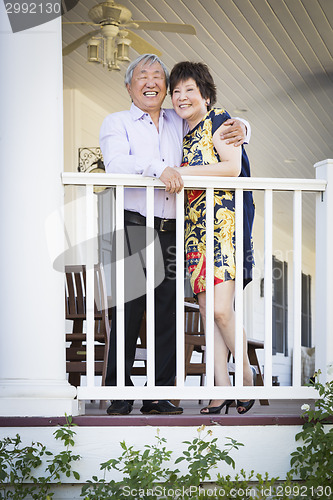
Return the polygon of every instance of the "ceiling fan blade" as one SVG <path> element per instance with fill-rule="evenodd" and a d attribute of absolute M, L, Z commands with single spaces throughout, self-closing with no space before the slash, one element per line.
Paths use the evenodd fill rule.
<path fill-rule="evenodd" d="M 99 33 L 100 33 L 100 29 L 89 32 L 65 47 L 62 52 L 63 56 L 67 55 L 79 47 L 79 46 L 87 41 L 93 36 Z"/>
<path fill-rule="evenodd" d="M 62 22 L 63 25 L 89 25 L 98 26 L 100 25 L 93 22 L 86 22 L 82 21 L 80 22 Z"/>
<path fill-rule="evenodd" d="M 161 58 L 162 52 L 157 49 L 141 37 L 135 33 L 134 32 L 125 30 L 127 31 L 127 38 L 131 39 L 132 44 L 131 46 L 140 54 L 151 53 L 156 55 Z"/>
<path fill-rule="evenodd" d="M 138 29 L 148 30 L 161 31 L 179 33 L 189 34 L 194 35 L 196 34 L 196 30 L 192 25 L 184 24 L 172 23 L 162 22 L 140 21 L 132 21 L 139 27 L 137 28 L 133 26 L 131 28 Z"/>

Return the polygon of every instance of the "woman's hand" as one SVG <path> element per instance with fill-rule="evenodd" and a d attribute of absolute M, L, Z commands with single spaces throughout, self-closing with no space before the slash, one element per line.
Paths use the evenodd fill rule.
<path fill-rule="evenodd" d="M 227 120 L 222 124 L 221 128 L 221 132 L 220 136 L 222 140 L 226 140 L 226 144 L 232 144 L 236 147 L 241 145 L 245 142 L 246 134 L 247 133 L 245 124 L 241 120 L 232 118 Z"/>

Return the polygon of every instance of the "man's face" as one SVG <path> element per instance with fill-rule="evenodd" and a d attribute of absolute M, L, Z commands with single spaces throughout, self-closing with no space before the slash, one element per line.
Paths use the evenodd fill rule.
<path fill-rule="evenodd" d="M 150 64 L 143 61 L 134 69 L 131 84 L 127 84 L 127 89 L 131 97 L 134 104 L 143 111 L 149 113 L 159 112 L 167 92 L 165 75 L 161 65 L 157 62 Z"/>

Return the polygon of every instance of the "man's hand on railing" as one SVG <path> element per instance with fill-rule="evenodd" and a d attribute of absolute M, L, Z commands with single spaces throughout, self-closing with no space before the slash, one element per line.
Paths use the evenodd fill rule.
<path fill-rule="evenodd" d="M 170 167 L 166 167 L 163 171 L 160 177 L 160 180 L 164 183 L 166 187 L 166 191 L 170 193 L 178 193 L 183 189 L 184 185 L 183 180 L 180 174 L 174 169 Z"/>

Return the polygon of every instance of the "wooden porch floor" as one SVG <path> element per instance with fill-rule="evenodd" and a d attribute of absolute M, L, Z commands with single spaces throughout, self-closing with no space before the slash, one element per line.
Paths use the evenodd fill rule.
<path fill-rule="evenodd" d="M 294 400 L 270 400 L 268 405 L 260 405 L 258 400 L 250 411 L 244 415 L 239 415 L 234 406 L 230 407 L 228 415 L 223 414 L 201 415 L 199 410 L 209 402 L 205 401 L 201 404 L 197 401 L 181 401 L 180 405 L 184 410 L 183 414 L 179 415 L 144 415 L 140 413 L 141 401 L 135 401 L 132 413 L 124 416 L 111 416 L 107 415 L 106 410 L 109 402 L 103 402 L 101 408 L 99 402 L 86 402 L 85 410 L 85 414 L 73 419 L 78 425 L 139 426 L 143 425 L 158 426 L 191 426 L 210 425 L 236 426 L 253 425 L 301 425 L 305 422 L 301 416 L 302 412 L 301 407 L 305 402 L 313 406 L 314 401 Z"/>
<path fill-rule="evenodd" d="M 305 403 L 312 405 L 314 401 L 294 400 L 270 400 L 268 405 L 261 405 L 258 400 L 257 400 L 251 410 L 245 416 L 256 415 L 264 416 L 275 415 L 282 415 L 286 416 L 290 415 L 299 417 L 302 413 L 301 406 Z M 198 415 L 202 416 L 200 413 L 200 409 L 207 405 L 209 401 L 205 401 L 201 404 L 197 401 L 182 400 L 179 405 L 185 410 L 182 416 L 191 415 L 191 416 Z M 86 402 L 85 409 L 85 416 L 101 416 L 106 414 L 106 409 L 110 402 L 103 402 L 103 408 L 100 408 L 99 402 Z M 129 416 L 142 415 L 140 409 L 142 405 L 140 400 L 134 402 L 133 410 Z M 230 407 L 228 417 L 237 416 L 235 405 Z M 224 415 L 224 408 L 220 414 Z"/>

